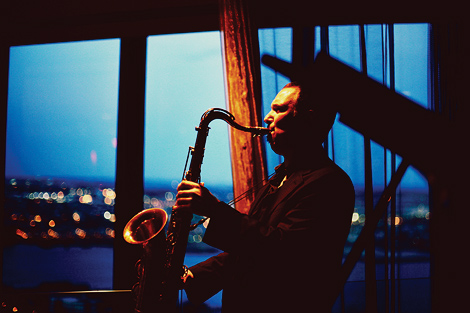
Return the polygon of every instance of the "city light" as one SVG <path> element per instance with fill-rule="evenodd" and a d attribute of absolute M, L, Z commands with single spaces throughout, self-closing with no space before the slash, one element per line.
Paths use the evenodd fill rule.
<path fill-rule="evenodd" d="M 111 213 L 108 211 L 107 210 L 104 214 L 104 218 L 109 220 L 111 217 Z"/>
<path fill-rule="evenodd" d="M 17 235 L 24 239 L 28 239 L 28 235 L 23 231 L 19 229 L 17 229 L 16 232 Z"/>
<path fill-rule="evenodd" d="M 58 233 L 51 229 L 48 230 L 48 235 L 51 237 L 56 239 L 60 237 Z"/>
<path fill-rule="evenodd" d="M 73 215 L 73 220 L 77 222 L 81 221 L 80 220 L 80 215 L 76 212 L 74 212 Z"/>
<path fill-rule="evenodd" d="M 10 230 L 17 238 L 26 239 L 31 242 L 35 240 L 52 240 L 71 243 L 78 239 L 97 242 L 115 238 L 113 225 L 116 220 L 114 209 L 116 194 L 115 190 L 102 184 L 86 185 L 79 185 L 68 182 L 32 179 L 27 180 L 17 179 L 8 179 L 11 199 L 24 199 L 28 205 L 18 210 L 16 206 L 6 208 Z M 423 202 L 415 202 L 406 211 L 387 221 L 389 225 L 398 226 L 402 231 L 411 223 L 424 223 L 425 228 L 429 224 L 430 212 L 427 204 Z M 154 194 L 144 194 L 143 199 L 143 208 L 163 208 L 169 215 L 175 200 L 175 191 L 165 190 Z M 360 204 L 355 210 L 351 217 L 352 234 L 348 240 L 348 244 L 356 239 L 365 222 L 366 216 L 363 212 L 363 208 Z M 209 222 L 208 218 L 204 223 L 190 232 L 188 242 L 194 244 L 200 244 Z M 420 240 L 416 240 L 416 235 L 410 233 L 410 243 L 416 245 L 428 244 L 428 239 L 420 235 Z M 201 218 L 196 216 L 194 222 Z M 14 183 L 15 189 L 11 188 Z"/>
<path fill-rule="evenodd" d="M 359 214 L 356 212 L 354 212 L 352 216 L 352 222 L 354 223 L 358 221 L 359 219 Z"/>
<path fill-rule="evenodd" d="M 84 239 L 86 237 L 86 233 L 83 229 L 77 228 L 76 227 L 75 233 L 79 238 Z"/>
<path fill-rule="evenodd" d="M 85 195 L 84 195 L 79 198 L 79 202 L 85 204 L 92 204 L 93 200 L 91 195 L 87 194 Z"/>

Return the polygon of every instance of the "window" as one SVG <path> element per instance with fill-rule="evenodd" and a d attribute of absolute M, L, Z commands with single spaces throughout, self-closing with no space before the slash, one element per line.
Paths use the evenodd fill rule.
<path fill-rule="evenodd" d="M 194 128 L 199 125 L 202 114 L 210 108 L 225 108 L 225 101 L 222 54 L 219 31 L 201 33 L 152 36 L 148 38 L 146 97 L 145 176 L 145 185 L 144 208 L 159 207 L 170 213 L 175 199 L 176 187 L 183 177 L 184 167 L 190 146 L 194 146 L 197 133 Z M 215 120 L 210 123 L 210 129 L 205 148 L 204 160 L 201 169 L 201 180 L 221 201 L 228 202 L 233 199 L 233 192 L 228 131 L 228 126 L 223 120 Z M 205 229 L 204 225 L 200 225 L 190 233 L 185 261 L 185 265 L 192 266 L 219 251 L 201 242 Z M 212 307 L 220 307 L 221 293 L 210 299 L 206 304 Z M 195 224 L 201 217 L 195 216 L 193 220 Z"/>
<path fill-rule="evenodd" d="M 12 47 L 10 51 L 10 63 L 7 132 L 5 225 L 8 237 L 4 251 L 3 268 L 3 285 L 13 288 L 71 289 L 110 289 L 112 285 L 113 191 L 114 184 L 119 60 L 119 39 L 108 40 Z"/>
<path fill-rule="evenodd" d="M 113 251 L 114 225 L 115 184 L 120 50 L 120 39 L 11 47 L 10 54 L 6 174 L 6 190 L 7 198 L 5 226 L 8 234 L 3 253 L 3 283 L 10 290 L 52 291 L 113 289 Z M 144 183 L 146 188 L 141 208 L 160 207 L 169 211 L 175 199 L 176 187 L 182 177 L 189 146 L 195 145 L 196 133 L 195 128 L 204 112 L 213 107 L 225 108 L 225 99 L 222 56 L 219 31 L 211 32 L 153 36 L 148 37 L 147 52 Z M 228 202 L 233 198 L 228 133 L 228 126 L 224 121 L 216 120 L 211 123 L 201 175 L 204 182 L 219 199 Z M 191 232 L 185 264 L 190 266 L 218 251 L 200 242 L 205 228 L 201 225 Z M 94 302 L 91 298 L 73 298 L 73 306 Z M 207 303 L 220 308 L 220 294 Z M 67 307 L 68 300 L 59 297 L 56 301 Z"/>
<path fill-rule="evenodd" d="M 387 215 L 377 228 L 375 234 L 375 265 L 372 265 L 376 281 L 379 310 L 388 311 L 387 305 L 395 306 L 400 305 L 412 308 L 417 303 L 421 303 L 420 311 L 430 311 L 429 199 L 427 180 L 413 168 L 409 168 L 401 182 L 396 195 L 393 207 L 389 207 Z M 429 24 L 397 24 L 395 25 L 364 25 L 366 59 L 368 76 L 425 107 L 430 109 L 429 88 L 430 75 Z M 356 188 L 356 207 L 344 256 L 348 254 L 366 219 L 364 193 L 366 186 L 364 175 L 365 166 L 364 157 L 366 153 L 363 134 L 358 133 L 337 120 L 329 136 L 327 146 L 330 157 L 349 174 Z M 360 26 L 356 25 L 313 27 L 315 53 L 322 49 L 354 69 L 362 72 L 360 36 Z M 361 259 L 356 265 L 343 291 L 342 298 L 334 307 L 334 312 L 365 309 L 365 272 L 372 268 Z M 375 204 L 392 174 L 392 166 L 398 166 L 401 158 L 371 140 L 372 178 Z M 259 29 L 260 53 L 272 55 L 292 63 L 293 28 Z M 284 76 L 262 65 L 263 109 L 267 112 L 274 96 L 288 81 Z M 268 172 L 282 160 L 268 150 Z M 419 293 L 409 291 L 420 289 Z"/>

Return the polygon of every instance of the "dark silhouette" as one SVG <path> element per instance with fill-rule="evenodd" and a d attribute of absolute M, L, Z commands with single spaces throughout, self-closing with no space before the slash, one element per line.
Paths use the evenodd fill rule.
<path fill-rule="evenodd" d="M 284 162 L 276 168 L 276 174 L 260 189 L 248 214 L 242 214 L 215 198 L 203 184 L 186 181 L 180 183 L 174 210 L 188 210 L 193 213 L 209 217 L 210 221 L 204 237 L 204 242 L 224 252 L 190 268 L 191 273 L 185 284 L 185 289 L 190 301 L 194 303 L 202 303 L 223 288 L 222 312 L 301 312 L 315 308 L 319 312 L 326 311 L 330 281 L 340 270 L 344 244 L 348 235 L 354 206 L 354 188 L 348 176 L 329 159 L 322 145 L 335 119 L 336 112 L 330 107 L 314 101 L 314 91 L 295 83 L 290 83 L 281 90 L 272 103 L 271 110 L 264 119 L 270 129 L 269 142 L 274 152 L 284 156 Z"/>

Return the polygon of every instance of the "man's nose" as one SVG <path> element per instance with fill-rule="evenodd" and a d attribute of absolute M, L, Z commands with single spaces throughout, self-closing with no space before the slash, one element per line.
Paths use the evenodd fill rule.
<path fill-rule="evenodd" d="M 272 114 L 272 110 L 265 116 L 264 121 L 265 123 L 269 124 L 271 123 L 273 119 Z"/>

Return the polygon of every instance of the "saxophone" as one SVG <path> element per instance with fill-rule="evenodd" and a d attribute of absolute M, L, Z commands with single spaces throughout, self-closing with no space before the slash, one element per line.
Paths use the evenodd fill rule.
<path fill-rule="evenodd" d="M 127 242 L 133 244 L 141 244 L 143 248 L 143 255 L 136 265 L 139 280 L 133 288 L 136 303 L 134 313 L 160 312 L 167 313 L 176 311 L 178 301 L 178 294 L 181 284 L 181 278 L 185 273 L 184 258 L 193 215 L 192 213 L 177 211 L 173 210 L 169 221 L 167 233 L 162 232 L 168 220 L 168 214 L 162 209 L 152 208 L 140 212 L 129 221 L 125 227 L 123 235 Z M 231 126 L 242 131 L 251 133 L 255 136 L 268 135 L 269 129 L 261 127 L 248 127 L 242 126 L 235 122 L 235 117 L 227 111 L 219 108 L 213 108 L 208 110 L 202 115 L 199 126 L 196 127 L 197 135 L 194 147 L 190 147 L 192 157 L 188 171 L 184 174 L 184 179 L 195 182 L 199 182 L 206 141 L 209 129 L 209 123 L 215 119 L 222 119 Z"/>

